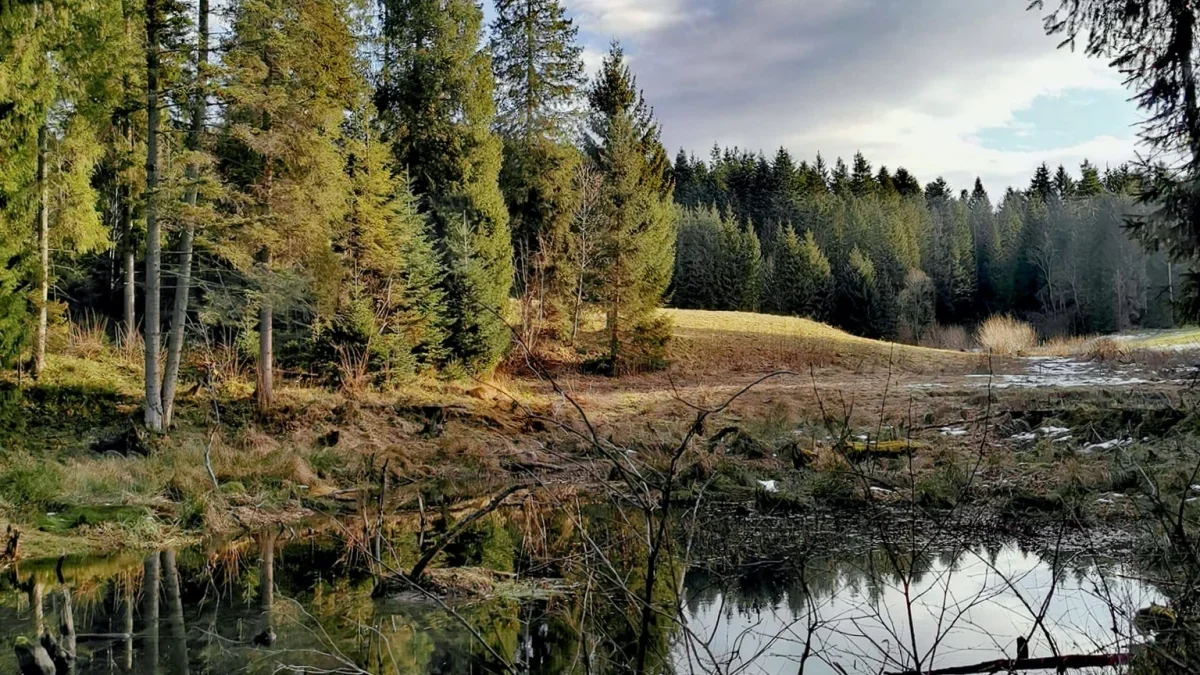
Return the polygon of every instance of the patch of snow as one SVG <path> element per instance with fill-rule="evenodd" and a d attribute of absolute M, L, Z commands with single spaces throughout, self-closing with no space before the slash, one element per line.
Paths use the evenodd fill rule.
<path fill-rule="evenodd" d="M 778 492 L 777 486 L 775 480 L 757 480 L 758 483 L 762 488 L 765 492 L 772 493 Z"/>
<path fill-rule="evenodd" d="M 1019 374 L 1000 374 L 994 375 L 980 374 L 966 376 L 975 381 L 974 387 L 981 388 L 989 387 L 999 389 L 1016 388 L 1072 387 L 1095 386 L 1127 386 L 1150 383 L 1151 380 L 1133 376 L 1128 372 L 1117 370 L 1103 364 L 1061 357 L 1025 357 L 1026 372 Z"/>
<path fill-rule="evenodd" d="M 874 494 L 887 495 L 893 494 L 893 490 L 888 489 L 880 487 L 872 486 L 868 489 Z"/>
<path fill-rule="evenodd" d="M 1037 439 L 1037 433 L 1033 432 L 1027 432 L 1025 433 L 1019 433 L 1014 435 L 1009 438 L 1019 442 L 1028 442 L 1033 441 Z"/>
<path fill-rule="evenodd" d="M 1133 439 L 1113 439 L 1113 440 L 1087 445 L 1079 451 L 1086 454 L 1098 451 L 1105 451 L 1127 446 L 1133 443 Z"/>
<path fill-rule="evenodd" d="M 1069 433 L 1070 429 L 1069 428 L 1050 426 L 1046 426 L 1038 429 L 1038 433 L 1051 437 Z"/>
<path fill-rule="evenodd" d="M 942 436 L 961 436 L 966 435 L 969 433 L 967 429 L 959 427 L 944 427 L 939 430 Z"/>
<path fill-rule="evenodd" d="M 1050 439 L 1052 443 L 1057 443 L 1070 441 L 1074 438 L 1071 434 Z"/>

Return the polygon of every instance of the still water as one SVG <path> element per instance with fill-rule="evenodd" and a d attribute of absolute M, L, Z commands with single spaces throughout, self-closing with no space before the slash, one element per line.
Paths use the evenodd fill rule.
<path fill-rule="evenodd" d="M 59 631 L 68 602 L 78 642 L 78 674 L 365 673 L 400 675 L 509 672 L 545 674 L 627 672 L 633 660 L 638 605 L 620 589 L 638 587 L 645 574 L 622 560 L 638 537 L 603 539 L 614 553 L 604 561 L 568 547 L 554 564 L 529 553 L 529 539 L 516 535 L 478 538 L 463 562 L 485 562 L 532 575 L 552 573 L 567 578 L 561 593 L 492 592 L 488 598 L 434 599 L 407 592 L 372 598 L 374 582 L 362 555 L 335 535 L 262 534 L 213 548 L 86 559 L 23 562 L 0 575 L 0 674 L 20 672 L 10 646 L 15 638 Z M 1014 657 L 1016 637 L 1031 634 L 1030 656 L 1127 651 L 1136 632 L 1129 627 L 1131 613 L 1161 599 L 1126 566 L 1081 555 L 1048 557 L 1004 542 L 924 550 L 906 558 L 871 545 L 808 548 L 804 554 L 787 553 L 664 568 L 655 596 L 660 599 L 649 642 L 649 670 L 660 673 L 875 673 L 911 668 L 919 660 L 925 669 Z"/>

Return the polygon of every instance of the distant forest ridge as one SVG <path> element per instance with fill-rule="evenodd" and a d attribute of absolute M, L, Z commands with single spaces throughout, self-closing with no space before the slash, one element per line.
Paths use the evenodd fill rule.
<path fill-rule="evenodd" d="M 822 157 L 799 163 L 783 148 L 771 160 L 759 153 L 715 147 L 708 161 L 680 151 L 674 163 L 675 201 L 687 210 L 680 226 L 670 304 L 684 308 L 757 311 L 812 316 L 864 336 L 921 341 L 935 324 L 974 324 L 993 314 L 1010 314 L 1030 321 L 1045 335 L 1108 333 L 1139 327 L 1173 326 L 1174 271 L 1163 253 L 1150 252 L 1127 235 L 1125 219 L 1142 211 L 1135 198 L 1141 178 L 1125 164 L 1102 171 L 1085 160 L 1076 174 L 1064 167 L 1038 166 L 1025 189 L 1008 188 L 995 202 L 978 178 L 971 190 L 954 191 L 942 177 L 923 185 L 906 169 L 875 168 L 858 152 L 849 167 L 840 157 L 830 167 Z"/>

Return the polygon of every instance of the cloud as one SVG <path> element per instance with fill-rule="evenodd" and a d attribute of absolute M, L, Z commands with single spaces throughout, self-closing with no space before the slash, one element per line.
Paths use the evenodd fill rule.
<path fill-rule="evenodd" d="M 613 27 L 636 59 L 635 74 L 664 126 L 664 140 L 672 150 L 680 147 L 706 155 L 713 142 L 769 152 L 783 144 L 799 158 L 849 156 L 861 149 L 875 165 L 906 166 L 925 181 L 943 174 L 957 186 L 967 186 L 978 173 L 995 193 L 1010 184 L 1021 185 L 1041 160 L 1077 164 L 1085 153 L 1100 165 L 1133 157 L 1133 131 L 1117 127 L 1083 143 L 1032 150 L 984 147 L 977 136 L 981 130 L 1015 124 L 1014 114 L 1037 101 L 1084 91 L 1120 89 L 1120 77 L 1099 61 L 1056 48 L 1056 39 L 1043 35 L 1040 18 L 1018 0 L 967 2 L 960 0 L 662 0 L 638 4 L 630 0 L 567 0 L 585 34 L 599 36 L 588 17 L 603 17 L 602 25 Z M 636 8 L 644 7 L 656 17 L 640 24 Z"/>
<path fill-rule="evenodd" d="M 617 36 L 632 36 L 661 30 L 681 20 L 684 16 L 686 0 L 576 0 L 569 4 L 581 23 L 588 27 L 588 31 Z"/>

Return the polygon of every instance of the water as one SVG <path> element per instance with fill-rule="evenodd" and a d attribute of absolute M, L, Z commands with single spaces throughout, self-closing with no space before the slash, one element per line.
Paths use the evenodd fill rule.
<path fill-rule="evenodd" d="M 4 643 L 59 626 L 68 597 L 79 642 L 77 674 L 158 673 L 165 675 L 235 673 L 377 673 L 381 674 L 626 672 L 636 653 L 638 606 L 620 587 L 641 588 L 644 567 L 624 561 L 642 559 L 636 530 L 601 528 L 590 536 L 609 553 L 607 564 L 577 538 L 554 533 L 533 544 L 514 519 L 502 520 L 449 555 L 457 562 L 479 562 L 565 578 L 570 592 L 534 592 L 518 583 L 498 583 L 488 598 L 432 599 L 408 592 L 372 599 L 373 579 L 357 550 L 336 536 L 259 535 L 208 549 L 91 559 L 25 562 L 0 577 L 0 637 Z M 1132 611 L 1162 599 L 1127 566 L 1082 555 L 1060 556 L 1057 564 L 1011 543 L 941 547 L 908 557 L 870 544 L 844 545 L 807 547 L 802 552 L 764 551 L 736 562 L 704 554 L 709 563 L 682 569 L 673 555 L 666 555 L 655 593 L 662 614 L 654 617 L 647 661 L 652 672 L 774 674 L 823 673 L 898 671 L 913 664 L 913 641 L 923 664 L 943 667 L 1014 656 L 1017 635 L 1032 635 L 1031 656 L 1049 656 L 1051 638 L 1060 654 L 1128 651 L 1136 633 L 1128 623 Z M 18 673 L 12 650 L 0 649 L 0 673 Z M 1034 623 L 1044 606 L 1043 631 Z"/>

